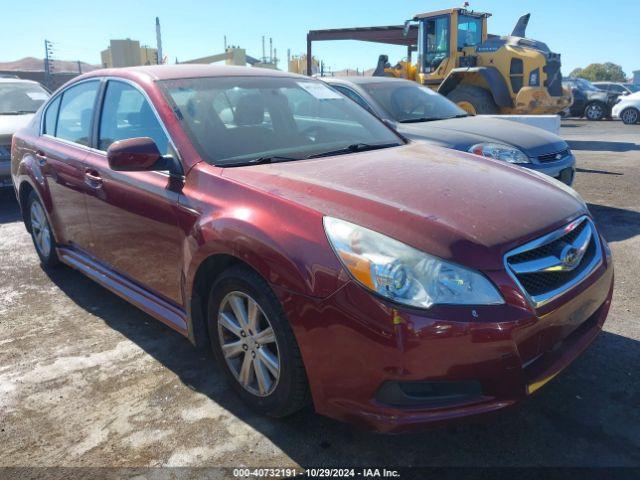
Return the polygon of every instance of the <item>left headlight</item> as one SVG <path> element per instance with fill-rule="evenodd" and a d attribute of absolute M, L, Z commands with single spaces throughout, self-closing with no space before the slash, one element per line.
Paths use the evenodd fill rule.
<path fill-rule="evenodd" d="M 428 308 L 435 304 L 476 305 L 503 304 L 504 300 L 492 283 L 480 273 L 430 255 L 379 233 L 345 221 L 330 217 L 324 217 L 324 227 L 329 240 L 337 255 L 355 280 L 367 288 L 389 299 L 402 304 L 422 308 Z"/>
<path fill-rule="evenodd" d="M 515 147 L 509 145 L 497 143 L 479 143 L 469 148 L 469 152 L 486 157 L 504 161 L 509 163 L 518 164 L 530 163 L 530 159 L 522 151 Z"/>

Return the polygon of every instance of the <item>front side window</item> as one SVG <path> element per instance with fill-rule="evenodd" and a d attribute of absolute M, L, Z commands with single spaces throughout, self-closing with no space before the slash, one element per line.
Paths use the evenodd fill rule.
<path fill-rule="evenodd" d="M 164 155 L 169 154 L 169 144 L 168 139 L 161 125 L 149 103 L 142 93 L 130 84 L 118 81 L 110 80 L 107 85 L 100 118 L 99 128 L 98 149 L 104 151 L 115 141 L 139 137 L 148 137 L 154 140 L 160 152 Z"/>
<path fill-rule="evenodd" d="M 362 88 L 396 121 L 403 123 L 437 120 L 462 116 L 467 116 L 465 112 L 454 103 L 428 88 L 404 81 L 386 81 L 388 82 L 370 83 L 362 84 Z"/>
<path fill-rule="evenodd" d="M 212 77 L 159 81 L 183 128 L 204 160 L 216 165 L 237 165 L 266 157 L 285 156 L 289 159 L 299 159 L 358 144 L 376 145 L 401 144 L 402 140 L 377 119 L 323 83 L 313 79 L 247 76 L 243 77 Z"/>
<path fill-rule="evenodd" d="M 26 82 L 4 82 L 0 84 L 0 115 L 15 115 L 35 113 L 38 109 L 49 97 L 49 93 L 36 83 Z"/>
<path fill-rule="evenodd" d="M 467 15 L 459 15 L 458 20 L 458 50 L 467 47 L 476 46 L 482 44 L 482 18 L 475 17 Z"/>
<path fill-rule="evenodd" d="M 69 88 L 63 92 L 61 100 L 55 133 L 56 137 L 83 145 L 88 146 L 90 142 L 91 125 L 95 106 L 95 102 L 99 87 L 99 81 L 91 81 L 78 84 Z"/>

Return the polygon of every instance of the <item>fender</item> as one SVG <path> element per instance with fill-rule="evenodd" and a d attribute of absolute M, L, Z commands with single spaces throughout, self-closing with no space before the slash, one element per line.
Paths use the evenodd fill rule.
<path fill-rule="evenodd" d="M 438 89 L 438 93 L 447 96 L 463 80 L 466 75 L 473 74 L 480 74 L 489 87 L 496 104 L 500 107 L 509 108 L 513 108 L 513 100 L 509 88 L 500 72 L 494 67 L 470 67 L 468 68 L 455 68 L 451 70 L 449 74 L 442 83 Z"/>

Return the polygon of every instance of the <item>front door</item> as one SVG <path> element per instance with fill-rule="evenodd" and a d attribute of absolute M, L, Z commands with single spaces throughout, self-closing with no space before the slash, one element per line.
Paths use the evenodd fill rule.
<path fill-rule="evenodd" d="M 163 154 L 176 155 L 171 146 L 167 135 L 149 102 L 136 86 L 117 80 L 108 80 L 99 118 L 97 147 L 88 154 L 86 161 L 88 170 L 95 179 L 96 185 L 92 195 L 87 198 L 87 210 L 92 232 L 92 251 L 99 261 L 156 294 L 179 305 L 183 305 L 181 290 L 181 280 L 184 234 L 178 224 L 176 210 L 180 193 L 169 188 L 169 175 L 163 172 L 117 172 L 109 169 L 106 151 L 113 141 L 139 137 L 151 137 Z"/>
<path fill-rule="evenodd" d="M 97 79 L 73 85 L 56 96 L 47 107 L 44 118 L 42 134 L 37 143 L 36 157 L 50 193 L 51 200 L 53 204 L 50 217 L 57 235 L 56 241 L 61 245 L 88 249 L 91 237 L 87 215 L 85 199 L 91 188 L 87 182 L 84 160 L 88 154 L 94 108 L 100 83 Z"/>

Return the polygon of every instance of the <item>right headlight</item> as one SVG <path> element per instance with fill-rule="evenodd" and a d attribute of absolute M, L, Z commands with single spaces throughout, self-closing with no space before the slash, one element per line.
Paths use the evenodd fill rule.
<path fill-rule="evenodd" d="M 504 161 L 513 164 L 522 164 L 531 162 L 527 155 L 518 148 L 506 144 L 496 143 L 480 143 L 469 147 L 468 152 L 486 157 Z"/>
<path fill-rule="evenodd" d="M 504 300 L 493 284 L 488 279 L 478 272 L 432 256 L 384 235 L 354 224 L 331 217 L 324 217 L 324 225 L 329 241 L 343 264 L 355 280 L 367 288 L 389 299 L 402 304 L 422 308 L 428 308 L 435 304 L 476 305 L 503 304 Z"/>

